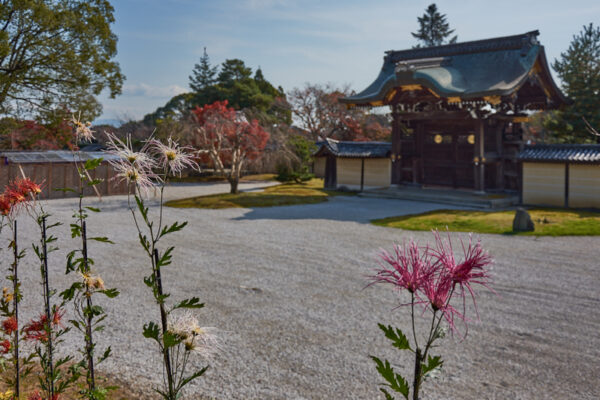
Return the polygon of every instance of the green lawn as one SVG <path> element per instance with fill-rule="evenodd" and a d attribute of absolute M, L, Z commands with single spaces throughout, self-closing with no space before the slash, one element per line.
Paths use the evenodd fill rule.
<path fill-rule="evenodd" d="M 247 208 L 281 206 L 305 204 L 312 204 L 327 201 L 328 197 L 340 195 L 348 195 L 353 193 L 325 190 L 323 188 L 323 179 L 313 179 L 307 182 L 299 184 L 295 183 L 282 184 L 266 188 L 263 192 L 243 192 L 236 194 L 220 194 L 196 197 L 170 201 L 166 203 L 167 206 L 179 208 L 206 208 L 211 209 L 234 208 Z"/>
<path fill-rule="evenodd" d="M 216 175 L 205 175 L 201 176 L 196 176 L 174 177 L 170 178 L 170 182 L 183 183 L 202 183 L 223 182 L 227 182 L 226 178 L 222 176 Z M 260 181 L 271 181 L 275 180 L 275 174 L 254 174 L 243 176 L 240 180 L 241 182 Z"/>
<path fill-rule="evenodd" d="M 516 211 L 499 211 L 495 212 L 481 211 L 451 210 L 439 210 L 420 214 L 386 218 L 372 221 L 375 225 L 412 230 L 430 230 L 434 229 L 467 232 L 505 234 L 512 234 L 512 222 Z M 524 235 L 547 236 L 594 235 L 600 235 L 600 212 L 593 212 L 564 209 L 549 209 L 538 208 L 528 210 L 535 225 L 535 232 L 518 233 Z"/>

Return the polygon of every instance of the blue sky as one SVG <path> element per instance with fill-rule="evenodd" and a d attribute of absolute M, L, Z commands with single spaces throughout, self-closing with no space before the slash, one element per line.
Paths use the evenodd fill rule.
<path fill-rule="evenodd" d="M 206 45 L 212 64 L 218 64 L 229 58 L 240 58 L 254 70 L 260 65 L 267 80 L 288 91 L 307 82 L 345 84 L 356 90 L 362 90 L 378 75 L 385 50 L 411 48 L 415 43 L 410 33 L 418 30 L 417 19 L 432 1 L 384 0 L 304 1 L 265 0 L 113 0 L 116 22 L 112 28 L 119 38 L 117 60 L 127 78 L 121 95 L 113 100 L 101 95 L 104 112 L 100 120 L 138 119 L 162 105 L 173 96 L 188 90 L 188 77 Z M 550 62 L 567 49 L 573 36 L 589 23 L 600 24 L 600 0 L 530 1 L 447 0 L 435 2 L 461 41 L 474 40 L 522 33 L 537 29 L 541 32 L 539 39 L 544 46 Z"/>

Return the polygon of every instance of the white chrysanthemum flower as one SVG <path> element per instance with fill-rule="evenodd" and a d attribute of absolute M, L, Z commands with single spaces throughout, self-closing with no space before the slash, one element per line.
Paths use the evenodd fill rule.
<path fill-rule="evenodd" d="M 197 318 L 187 311 L 176 315 L 170 315 L 167 325 L 167 330 L 180 338 L 187 351 L 192 351 L 200 355 L 205 358 L 210 358 L 214 355 L 219 352 L 220 346 L 220 342 L 217 333 L 219 329 L 212 327 L 201 327 L 198 322 Z"/>
<path fill-rule="evenodd" d="M 153 179 L 158 177 L 150 171 L 142 169 L 135 165 L 130 164 L 127 160 L 119 160 L 111 163 L 116 172 L 115 177 L 130 184 L 135 185 L 140 190 L 146 191 L 154 185 Z"/>
<path fill-rule="evenodd" d="M 173 175 L 180 174 L 186 168 L 199 169 L 198 164 L 194 161 L 193 156 L 190 152 L 194 150 L 193 148 L 179 146 L 178 142 L 169 137 L 167 140 L 167 144 L 164 144 L 155 138 L 149 142 L 150 150 L 158 159 L 159 166 L 164 169 L 169 171 Z"/>
<path fill-rule="evenodd" d="M 81 141 L 86 142 L 92 142 L 94 138 L 93 133 L 91 129 L 91 122 L 84 123 L 74 116 L 73 116 L 71 122 L 74 128 L 77 142 Z"/>
<path fill-rule="evenodd" d="M 108 140 L 107 147 L 107 153 L 117 156 L 121 160 L 125 160 L 139 169 L 146 170 L 146 171 L 150 170 L 155 166 L 155 162 L 146 152 L 149 146 L 147 143 L 140 151 L 134 151 L 132 144 L 131 135 L 127 135 L 125 142 L 124 142 L 115 135 L 107 132 L 105 132 Z"/>

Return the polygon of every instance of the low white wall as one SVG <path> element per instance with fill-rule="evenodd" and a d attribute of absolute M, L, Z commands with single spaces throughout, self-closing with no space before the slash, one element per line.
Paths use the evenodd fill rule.
<path fill-rule="evenodd" d="M 373 158 L 364 160 L 364 189 L 368 189 L 386 187 L 390 186 L 391 182 L 391 161 L 387 158 Z M 362 161 L 360 158 L 336 158 L 337 182 L 337 186 L 344 186 L 353 190 L 360 190 Z"/>
<path fill-rule="evenodd" d="M 523 204 L 539 205 L 564 206 L 565 182 L 565 165 L 561 163 L 537 163 L 523 162 Z"/>
<path fill-rule="evenodd" d="M 569 164 L 569 207 L 592 208 L 600 208 L 600 165 Z"/>

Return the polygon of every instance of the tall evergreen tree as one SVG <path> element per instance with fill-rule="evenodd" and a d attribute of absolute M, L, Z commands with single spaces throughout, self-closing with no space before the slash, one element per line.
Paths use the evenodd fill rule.
<path fill-rule="evenodd" d="M 226 87 L 231 86 L 234 82 L 238 81 L 243 81 L 247 79 L 251 78 L 252 74 L 251 68 L 246 67 L 244 61 L 237 59 L 229 59 L 222 63 L 221 71 L 218 76 L 218 83 Z"/>
<path fill-rule="evenodd" d="M 265 79 L 260 66 L 259 66 L 257 70 L 255 71 L 254 80 L 258 82 L 265 81 Z"/>
<path fill-rule="evenodd" d="M 574 35 L 570 45 L 566 52 L 561 53 L 560 58 L 555 60 L 552 66 L 561 80 L 564 92 L 573 102 L 563 110 L 548 114 L 544 121 L 544 127 L 550 131 L 552 139 L 559 142 L 590 142 L 598 140 L 588 132 L 583 118 L 585 118 L 596 131 L 600 130 L 600 28 L 590 23 L 578 35 Z"/>
<path fill-rule="evenodd" d="M 200 62 L 195 65 L 191 75 L 189 77 L 189 85 L 193 92 L 199 92 L 214 84 L 216 82 L 215 75 L 216 77 L 218 66 L 211 67 L 210 60 L 205 47 L 204 48 L 204 52 L 202 57 L 200 58 Z"/>
<path fill-rule="evenodd" d="M 419 29 L 417 33 L 410 33 L 420 42 L 414 47 L 426 47 L 437 46 L 448 43 L 455 43 L 457 39 L 456 35 L 450 39 L 447 38 L 455 31 L 450 29 L 449 24 L 446 20 L 446 14 L 440 14 L 435 3 L 434 4 L 429 5 L 422 17 L 418 17 Z"/>

